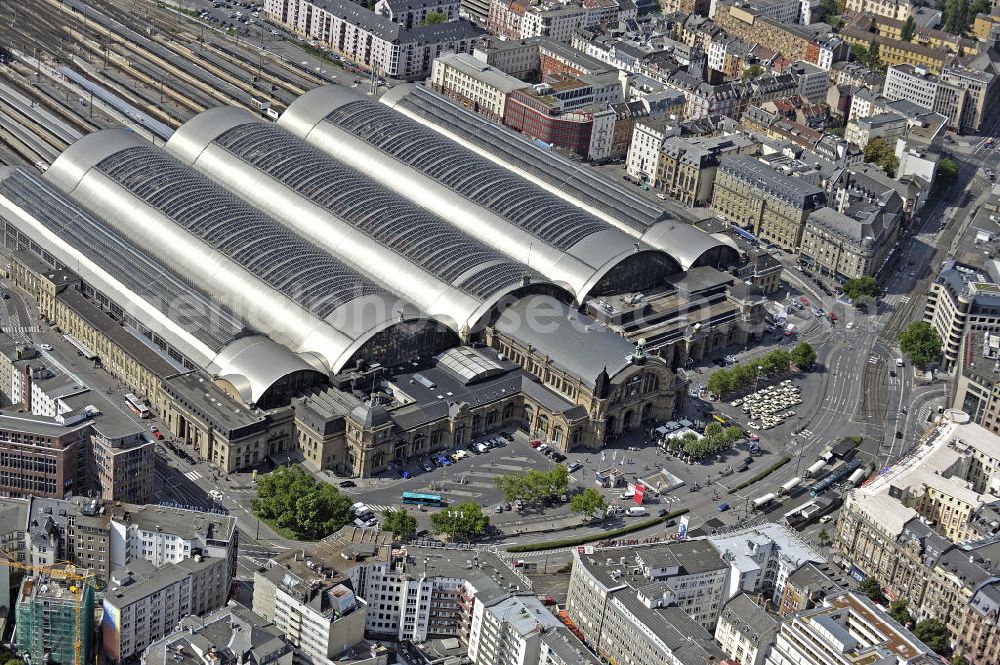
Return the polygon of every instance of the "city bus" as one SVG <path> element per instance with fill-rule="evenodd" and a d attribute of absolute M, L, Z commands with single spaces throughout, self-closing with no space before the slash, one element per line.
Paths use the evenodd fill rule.
<path fill-rule="evenodd" d="M 441 507 L 445 504 L 441 496 L 437 495 L 406 492 L 402 492 L 402 503 L 406 504 L 427 506 L 436 507 Z"/>
<path fill-rule="evenodd" d="M 150 412 L 147 406 L 133 394 L 127 393 L 124 397 L 125 404 L 131 411 L 141 418 L 147 418 L 150 416 Z"/>

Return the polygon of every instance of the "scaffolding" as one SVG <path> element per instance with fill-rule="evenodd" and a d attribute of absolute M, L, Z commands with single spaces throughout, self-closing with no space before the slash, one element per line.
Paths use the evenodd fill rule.
<path fill-rule="evenodd" d="M 28 570 L 35 573 L 23 579 L 15 606 L 15 620 L 14 643 L 18 653 L 26 658 L 31 665 L 86 665 L 91 654 L 94 623 L 95 592 L 91 582 L 92 574 L 79 574 L 73 566 L 52 566 L 36 567 L 7 560 L 0 564 Z"/>

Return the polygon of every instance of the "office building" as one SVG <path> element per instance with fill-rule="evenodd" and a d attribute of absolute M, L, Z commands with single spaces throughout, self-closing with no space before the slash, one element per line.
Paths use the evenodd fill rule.
<path fill-rule="evenodd" d="M 866 276 L 874 276 L 882 266 L 897 239 L 902 217 L 902 203 L 897 195 L 892 198 L 894 208 L 866 203 L 855 203 L 841 212 L 829 207 L 823 207 L 810 214 L 805 225 L 800 252 L 801 257 L 820 274 L 828 275 L 841 282 Z"/>
<path fill-rule="evenodd" d="M 655 164 L 655 177 L 651 180 L 663 193 L 687 206 L 705 206 L 711 201 L 719 161 L 725 156 L 735 154 L 756 155 L 759 149 L 758 142 L 739 134 L 700 138 L 668 137 L 663 140 Z"/>
<path fill-rule="evenodd" d="M 506 103 L 509 94 L 518 89 L 528 87 L 528 84 L 490 66 L 485 64 L 468 54 L 461 53 L 443 55 L 435 59 L 432 69 L 429 84 L 434 90 L 454 99 L 464 106 L 473 110 L 496 122 L 503 122 Z"/>
<path fill-rule="evenodd" d="M 732 155 L 721 158 L 713 189 L 712 206 L 731 223 L 750 230 L 757 237 L 766 242 L 774 243 L 787 251 L 797 251 L 801 243 L 806 220 L 811 213 L 824 205 L 825 197 L 823 190 L 800 179 L 784 175 L 749 155 Z"/>
<path fill-rule="evenodd" d="M 947 118 L 947 127 L 957 131 L 961 126 L 967 94 L 962 88 L 945 82 L 942 77 L 931 74 L 925 69 L 907 64 L 901 64 L 887 68 L 886 79 L 882 93 L 887 101 L 906 100 L 921 107 L 941 114 Z"/>

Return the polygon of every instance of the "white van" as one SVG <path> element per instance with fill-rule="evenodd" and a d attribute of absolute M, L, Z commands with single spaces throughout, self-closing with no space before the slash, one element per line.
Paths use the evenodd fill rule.
<path fill-rule="evenodd" d="M 626 515 L 631 517 L 640 516 L 645 516 L 647 513 L 646 508 L 641 506 L 632 506 L 626 509 Z"/>
<path fill-rule="evenodd" d="M 902 358 L 897 358 L 895 362 L 897 367 L 902 367 L 904 366 L 904 362 Z"/>

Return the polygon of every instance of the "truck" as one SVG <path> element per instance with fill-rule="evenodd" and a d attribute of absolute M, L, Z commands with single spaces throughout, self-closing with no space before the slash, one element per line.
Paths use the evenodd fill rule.
<path fill-rule="evenodd" d="M 807 468 L 804 474 L 804 478 L 811 478 L 817 474 L 826 464 L 825 460 L 820 459 Z"/>
<path fill-rule="evenodd" d="M 848 483 L 856 487 L 864 478 L 866 474 L 864 468 L 859 468 L 852 473 L 848 479 Z"/>
<path fill-rule="evenodd" d="M 802 478 L 797 476 L 793 478 L 785 483 L 781 485 L 780 491 L 779 493 L 783 495 L 788 494 L 796 487 L 802 482 Z"/>
<path fill-rule="evenodd" d="M 757 498 L 752 501 L 755 512 L 765 507 L 775 500 L 778 496 L 774 493 L 769 493 Z"/>

